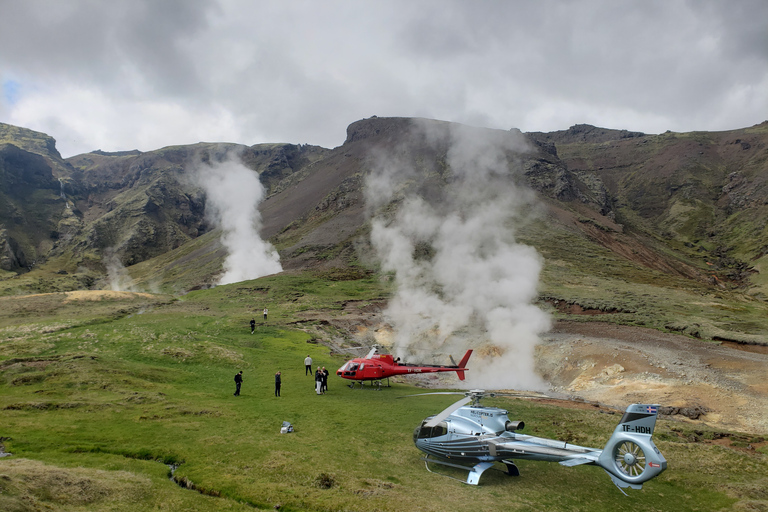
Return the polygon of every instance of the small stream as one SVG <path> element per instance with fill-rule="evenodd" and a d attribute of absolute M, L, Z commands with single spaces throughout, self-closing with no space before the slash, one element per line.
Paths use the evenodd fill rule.
<path fill-rule="evenodd" d="M 1 458 L 12 455 L 13 454 L 5 451 L 5 447 L 3 443 L 3 441 L 12 439 L 8 437 L 0 437 L 0 458 Z"/>
<path fill-rule="evenodd" d="M 67 199 L 64 189 L 64 183 L 62 179 L 63 178 L 59 178 L 60 186 L 60 196 L 64 201 L 67 209 L 70 209 L 70 205 Z"/>
<path fill-rule="evenodd" d="M 206 489 L 195 484 L 184 476 L 180 478 L 176 477 L 175 472 L 181 464 L 166 464 L 169 469 L 169 479 L 182 488 L 195 491 L 201 494 L 216 497 L 220 497 L 221 495 L 219 491 L 212 489 Z"/>
<path fill-rule="evenodd" d="M 169 479 L 175 482 L 174 477 L 175 473 L 178 468 L 181 464 L 167 464 L 167 465 L 169 469 Z"/>

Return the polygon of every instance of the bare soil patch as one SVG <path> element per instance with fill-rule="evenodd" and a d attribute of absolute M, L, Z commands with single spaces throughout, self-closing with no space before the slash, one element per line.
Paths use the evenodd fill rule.
<path fill-rule="evenodd" d="M 128 299 L 137 297 L 148 298 L 155 297 L 151 294 L 147 293 L 143 293 L 123 291 L 101 290 L 80 290 L 74 291 L 66 292 L 66 298 L 64 302 L 81 301 L 90 301 L 122 299 Z"/>
<path fill-rule="evenodd" d="M 554 391 L 620 409 L 632 402 L 654 403 L 684 411 L 697 409 L 705 413 L 695 420 L 715 427 L 758 433 L 768 433 L 768 354 L 742 346 L 737 348 L 643 328 L 596 322 L 559 321 L 551 332 L 546 334 L 537 350 L 537 369 L 552 385 Z"/>

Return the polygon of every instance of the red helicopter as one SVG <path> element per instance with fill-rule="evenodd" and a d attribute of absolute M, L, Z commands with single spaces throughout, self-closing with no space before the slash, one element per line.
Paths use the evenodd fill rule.
<path fill-rule="evenodd" d="M 424 373 L 455 371 L 461 381 L 465 379 L 464 372 L 467 371 L 466 365 L 472 353 L 472 349 L 468 350 L 457 366 L 451 357 L 451 361 L 455 364 L 449 366 L 431 365 L 418 365 L 402 363 L 399 358 L 395 359 L 390 354 L 377 354 L 377 347 L 375 347 L 363 358 L 356 358 L 345 363 L 336 373 L 340 377 L 353 381 L 349 387 L 354 387 L 355 382 L 360 382 L 362 388 L 364 381 L 378 382 L 380 390 L 382 380 L 391 376 Z"/>

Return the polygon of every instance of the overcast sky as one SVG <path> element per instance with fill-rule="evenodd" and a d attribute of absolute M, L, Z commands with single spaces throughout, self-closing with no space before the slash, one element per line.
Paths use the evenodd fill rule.
<path fill-rule="evenodd" d="M 308 1 L 169 0 L 0 0 L 0 121 L 53 135 L 63 157 L 93 150 L 153 150 L 167 145 L 224 141 L 250 145 L 262 142 L 309 143 L 331 148 L 344 143 L 346 125 L 369 116 L 418 116 L 502 129 L 515 127 L 525 131 L 555 131 L 580 123 L 652 133 L 744 128 L 768 119 L 768 0 L 510 1 L 390 0 Z"/>

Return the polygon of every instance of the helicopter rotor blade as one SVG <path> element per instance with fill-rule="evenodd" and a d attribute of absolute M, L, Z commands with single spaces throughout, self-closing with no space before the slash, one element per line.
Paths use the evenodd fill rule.
<path fill-rule="evenodd" d="M 487 397 L 493 398 L 498 397 L 527 398 L 541 399 L 558 398 L 541 393 L 529 393 L 488 391 L 480 389 L 472 389 L 474 390 L 445 392 L 431 392 L 408 395 L 404 395 L 396 398 L 402 398 L 418 396 L 433 395 L 464 395 L 478 400 Z"/>
<path fill-rule="evenodd" d="M 460 408 L 468 403 L 474 399 L 471 397 L 466 397 L 456 402 L 447 408 L 427 422 L 424 426 L 427 427 L 434 427 L 451 414 Z"/>
<path fill-rule="evenodd" d="M 494 397 L 498 396 L 501 397 L 526 398 L 551 398 L 546 395 L 542 394 L 533 394 L 519 393 L 497 392 L 487 393 L 487 396 Z"/>
<path fill-rule="evenodd" d="M 417 396 L 436 395 L 466 395 L 466 393 L 464 392 L 431 392 L 427 393 L 423 393 L 408 395 L 400 396 L 396 398 L 404 398 Z"/>

